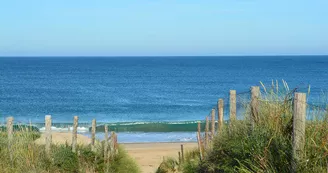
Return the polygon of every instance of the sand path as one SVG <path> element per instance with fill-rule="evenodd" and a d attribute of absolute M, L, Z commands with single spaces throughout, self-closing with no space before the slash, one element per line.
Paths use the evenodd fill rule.
<path fill-rule="evenodd" d="M 180 150 L 180 145 L 183 144 L 185 152 L 192 149 L 197 148 L 197 143 L 133 143 L 129 144 L 121 144 L 126 150 L 131 157 L 134 158 L 139 165 L 143 173 L 154 173 L 157 169 L 160 164 L 163 160 L 163 157 L 173 157 L 178 158 L 178 153 Z M 52 142 L 55 144 L 65 144 L 66 142 L 71 145 L 72 137 L 72 133 L 62 132 L 52 132 Z M 78 133 L 77 138 L 77 144 L 87 145 L 91 143 L 91 139 Z M 45 136 L 43 133 L 40 138 L 36 140 L 36 144 L 45 144 Z"/>
<path fill-rule="evenodd" d="M 163 160 L 163 157 L 173 157 L 178 158 L 178 153 L 180 150 L 180 145 L 183 144 L 184 146 L 184 150 L 185 152 L 189 150 L 193 149 L 197 147 L 197 143 L 135 143 L 131 144 L 122 144 L 131 157 L 133 157 L 139 165 L 143 173 L 154 173 L 157 169 L 160 164 Z"/>

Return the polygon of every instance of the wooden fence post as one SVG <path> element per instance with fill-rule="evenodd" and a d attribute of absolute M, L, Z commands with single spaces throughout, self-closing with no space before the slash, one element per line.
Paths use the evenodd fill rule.
<path fill-rule="evenodd" d="M 115 141 L 114 137 L 115 139 L 115 135 L 113 131 L 112 130 L 111 135 L 110 140 L 111 138 L 110 143 L 110 157 L 113 158 L 115 150 L 114 139 Z"/>
<path fill-rule="evenodd" d="M 253 129 L 255 125 L 259 120 L 258 111 L 258 103 L 259 105 L 258 101 L 260 93 L 260 88 L 257 86 L 252 86 L 251 89 L 251 115 L 250 119 L 252 128 Z"/>
<path fill-rule="evenodd" d="M 13 162 L 12 147 L 11 148 L 13 141 L 13 124 L 14 118 L 12 117 L 8 117 L 7 120 L 7 126 L 8 142 L 8 148 L 11 162 Z"/>
<path fill-rule="evenodd" d="M 230 90 L 230 115 L 229 119 L 230 117 L 230 122 L 232 122 L 236 120 L 236 90 Z"/>
<path fill-rule="evenodd" d="M 200 158 L 202 161 L 203 157 L 202 146 L 201 131 L 201 124 L 202 123 L 198 122 L 198 129 L 197 136 L 198 146 L 200 154 Z"/>
<path fill-rule="evenodd" d="M 48 156 L 49 157 L 51 149 L 52 138 L 51 129 L 52 124 L 51 115 L 46 115 L 45 118 L 45 149 L 46 153 Z"/>
<path fill-rule="evenodd" d="M 29 122 L 29 131 L 28 129 L 29 132 L 33 131 L 32 123 L 30 119 Z"/>
<path fill-rule="evenodd" d="M 75 154 L 76 151 L 77 143 L 77 136 L 78 120 L 78 116 L 74 116 L 73 130 L 72 135 L 72 150 Z"/>
<path fill-rule="evenodd" d="M 91 148 L 94 153 L 95 151 L 95 141 L 96 127 L 96 119 L 93 119 L 92 122 L 92 127 L 91 131 L 92 133 L 91 144 Z"/>
<path fill-rule="evenodd" d="M 219 99 L 218 104 L 218 128 L 217 130 L 218 132 L 222 130 L 223 124 L 224 108 L 224 106 L 223 99 Z"/>
<path fill-rule="evenodd" d="M 206 117 L 205 132 L 205 148 L 206 150 L 209 144 L 209 120 L 207 115 Z"/>
<path fill-rule="evenodd" d="M 181 158 L 182 164 L 184 161 L 184 147 L 182 143 L 181 145 Z"/>
<path fill-rule="evenodd" d="M 306 94 L 304 93 L 295 93 L 294 99 L 293 112 L 293 128 L 292 145 L 293 153 L 292 168 L 292 172 L 297 172 L 298 170 L 298 165 L 299 159 L 303 156 L 303 152 L 305 143 L 305 131 L 306 111 Z"/>
<path fill-rule="evenodd" d="M 179 150 L 178 154 L 179 164 L 183 163 L 181 161 L 181 154 Z"/>
<path fill-rule="evenodd" d="M 118 154 L 118 142 L 117 135 L 114 131 L 114 144 L 115 154 Z"/>
<path fill-rule="evenodd" d="M 211 112 L 211 139 L 214 139 L 215 131 L 215 109 L 213 108 Z"/>
<path fill-rule="evenodd" d="M 106 125 L 104 126 L 105 130 L 105 136 L 104 141 L 105 139 L 104 144 L 104 159 L 105 163 L 107 163 L 108 157 L 108 144 L 109 146 L 108 141 L 108 126 Z"/>
<path fill-rule="evenodd" d="M 107 164 L 109 159 L 109 151 L 108 147 L 109 149 L 108 136 L 108 125 L 105 124 L 104 127 L 105 134 L 104 135 L 104 142 L 103 146 L 104 146 L 103 150 L 104 148 L 103 152 L 105 168 L 105 172 L 108 172 L 108 167 L 109 165 Z"/>
<path fill-rule="evenodd" d="M 115 131 L 111 132 L 111 145 L 110 150 L 111 148 L 111 154 L 110 154 L 112 158 L 115 154 L 119 153 L 118 152 L 118 149 L 117 136 L 115 132 L 113 132 Z"/>
<path fill-rule="evenodd" d="M 8 117 L 7 120 L 7 129 L 8 139 L 9 143 L 11 143 L 13 139 L 13 119 L 14 121 L 13 117 Z"/>

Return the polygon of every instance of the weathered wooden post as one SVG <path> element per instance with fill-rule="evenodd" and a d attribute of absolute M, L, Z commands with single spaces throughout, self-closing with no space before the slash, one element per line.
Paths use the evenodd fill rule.
<path fill-rule="evenodd" d="M 181 161 L 181 153 L 179 151 L 178 154 L 179 164 L 183 163 Z"/>
<path fill-rule="evenodd" d="M 218 130 L 217 130 L 218 132 L 222 130 L 223 124 L 224 108 L 224 106 L 223 99 L 219 99 L 218 104 Z"/>
<path fill-rule="evenodd" d="M 77 148 L 76 150 L 77 144 L 77 136 L 78 120 L 78 116 L 74 116 L 73 130 L 72 135 L 72 151 L 75 152 L 76 152 Z"/>
<path fill-rule="evenodd" d="M 9 143 L 11 143 L 13 139 L 13 122 L 14 118 L 12 117 L 8 117 L 7 120 L 7 129 L 8 139 Z"/>
<path fill-rule="evenodd" d="M 211 140 L 214 139 L 215 131 L 215 111 L 214 107 L 211 111 Z"/>
<path fill-rule="evenodd" d="M 184 161 L 184 147 L 182 143 L 181 145 L 181 158 L 182 164 Z"/>
<path fill-rule="evenodd" d="M 110 157 L 113 158 L 115 151 L 115 143 L 114 145 L 115 138 L 114 140 L 115 136 L 115 134 L 112 130 L 111 135 L 110 140 L 111 138 L 110 143 Z"/>
<path fill-rule="evenodd" d="M 14 118 L 12 117 L 8 117 L 7 120 L 7 126 L 8 142 L 8 148 L 11 162 L 13 162 L 12 147 L 11 148 L 13 141 L 13 124 Z"/>
<path fill-rule="evenodd" d="M 114 155 L 118 153 L 118 147 L 117 138 L 117 134 L 115 132 L 111 132 L 111 157 L 115 156 Z"/>
<path fill-rule="evenodd" d="M 230 122 L 232 122 L 236 120 L 236 90 L 230 90 Z"/>
<path fill-rule="evenodd" d="M 298 167 L 298 165 L 299 161 L 303 155 L 303 153 L 305 142 L 305 137 L 306 107 L 306 94 L 304 93 L 295 93 L 294 99 L 293 112 L 293 127 L 292 146 L 293 150 L 292 171 L 297 173 L 299 165 Z"/>
<path fill-rule="evenodd" d="M 115 154 L 118 154 L 118 142 L 117 135 L 114 131 L 114 144 Z"/>
<path fill-rule="evenodd" d="M 201 124 L 202 123 L 198 122 L 198 129 L 197 136 L 198 146 L 200 154 L 200 158 L 202 161 L 203 157 L 202 146 L 201 131 Z"/>
<path fill-rule="evenodd" d="M 49 157 L 51 149 L 52 138 L 51 129 L 52 124 L 51 115 L 46 115 L 45 118 L 45 150 L 48 156 Z"/>
<path fill-rule="evenodd" d="M 107 163 L 108 157 L 108 144 L 109 146 L 108 141 L 108 126 L 106 125 L 104 126 L 105 130 L 105 136 L 104 141 L 105 139 L 104 144 L 104 159 L 105 163 Z"/>
<path fill-rule="evenodd" d="M 259 121 L 258 110 L 258 105 L 259 105 L 258 101 L 260 93 L 260 88 L 257 86 L 252 86 L 251 89 L 251 115 L 250 119 L 252 128 L 253 129 L 255 124 Z"/>
<path fill-rule="evenodd" d="M 91 149 L 94 153 L 95 151 L 95 141 L 96 127 L 96 119 L 93 119 L 92 122 L 92 126 L 91 130 L 92 134 L 91 143 Z"/>
<path fill-rule="evenodd" d="M 29 132 L 33 131 L 32 123 L 30 119 L 29 122 L 29 131 L 28 129 Z"/>
<path fill-rule="evenodd" d="M 206 117 L 205 132 L 205 148 L 206 150 L 209 144 L 209 120 L 207 115 Z"/>

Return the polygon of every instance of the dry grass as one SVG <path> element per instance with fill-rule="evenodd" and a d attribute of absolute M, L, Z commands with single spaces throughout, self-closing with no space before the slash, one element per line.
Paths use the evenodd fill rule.
<path fill-rule="evenodd" d="M 258 107 L 259 115 L 255 118 L 256 122 L 253 128 L 250 124 L 250 111 L 249 102 L 245 102 L 245 109 L 244 120 L 238 121 L 232 126 L 224 126 L 220 135 L 216 136 L 213 145 L 212 150 L 208 150 L 204 160 L 196 162 L 190 163 L 194 158 L 187 160 L 187 164 L 183 164 L 179 167 L 180 172 L 202 172 L 206 173 L 217 172 L 242 172 L 246 173 L 265 172 L 270 173 L 291 172 L 292 150 L 292 117 L 293 99 L 294 93 L 298 89 L 290 90 L 288 85 L 284 80 L 280 86 L 278 83 L 273 81 L 270 87 L 266 87 L 262 82 L 262 91 Z M 308 104 L 307 118 L 311 120 L 306 121 L 306 135 L 304 152 L 300 161 L 300 166 L 298 172 L 328 172 L 328 116 L 326 107 L 320 107 Z M 307 94 L 310 95 L 310 85 L 307 90 Z"/>
<path fill-rule="evenodd" d="M 91 172 L 108 173 L 115 173 L 113 172 L 125 173 L 140 172 L 140 171 L 137 165 L 126 153 L 122 148 L 119 148 L 119 152 L 108 162 L 104 162 L 103 152 L 101 143 L 97 143 L 99 144 L 97 152 L 91 151 L 91 146 L 79 145 L 77 153 L 73 153 L 69 145 L 52 145 L 50 155 L 46 155 L 44 145 L 35 144 L 35 139 L 39 138 L 41 133 L 25 130 L 14 132 L 14 137 L 11 145 L 8 148 L 8 140 L 5 132 L 0 132 L 0 161 L 1 173 L 20 173 L 24 172 L 33 173 L 62 173 L 66 172 L 79 173 Z"/>

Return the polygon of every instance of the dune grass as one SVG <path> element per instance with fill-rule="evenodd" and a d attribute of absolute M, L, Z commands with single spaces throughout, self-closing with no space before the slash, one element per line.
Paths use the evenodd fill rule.
<path fill-rule="evenodd" d="M 249 101 L 244 103 L 245 108 L 244 119 L 236 121 L 224 126 L 221 132 L 215 138 L 212 143 L 212 147 L 206 151 L 204 158 L 201 162 L 197 154 L 195 157 L 187 157 L 185 162 L 179 165 L 178 172 L 190 173 L 193 172 L 208 173 L 221 172 L 228 173 L 232 172 L 253 173 L 261 172 L 270 173 L 292 172 L 291 166 L 292 162 L 292 141 L 293 119 L 292 115 L 293 111 L 293 95 L 296 90 L 289 90 L 288 84 L 283 81 L 283 88 L 279 89 L 277 84 L 267 88 L 263 86 L 258 108 L 259 113 L 253 129 L 250 122 L 250 115 Z M 319 107 L 308 104 L 307 118 L 310 119 L 306 123 L 305 145 L 303 154 L 299 161 L 299 166 L 297 172 L 303 173 L 316 172 L 328 172 L 328 115 L 326 107 Z M 308 89 L 308 94 L 310 93 L 310 89 Z"/>
<path fill-rule="evenodd" d="M 199 172 L 199 166 L 200 162 L 199 153 L 198 149 L 196 149 L 192 150 L 186 151 L 184 161 L 179 162 L 176 158 L 171 157 L 165 158 L 163 162 L 161 163 L 156 172 L 157 173 L 176 173 L 180 172 L 191 173 Z"/>
<path fill-rule="evenodd" d="M 8 146 L 7 134 L 4 132 L 0 132 L 0 163 L 1 173 L 23 173 L 21 172 L 31 173 L 91 173 L 95 172 L 100 173 L 138 173 L 140 170 L 134 160 L 129 157 L 123 148 L 119 148 L 118 154 L 117 154 L 106 163 L 104 162 L 103 151 L 100 142 L 96 153 L 92 151 L 90 146 L 78 146 L 77 153 L 73 153 L 70 145 L 55 145 L 51 146 L 51 152 L 49 156 L 46 154 L 44 145 L 35 144 L 34 140 L 40 137 L 40 133 L 36 131 L 15 131 L 14 134 L 12 145 Z"/>

